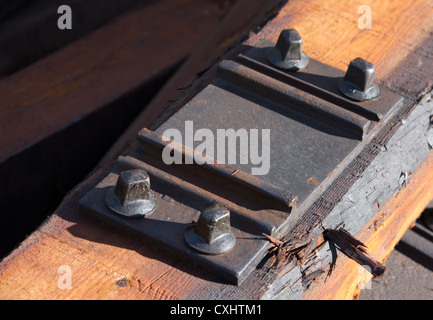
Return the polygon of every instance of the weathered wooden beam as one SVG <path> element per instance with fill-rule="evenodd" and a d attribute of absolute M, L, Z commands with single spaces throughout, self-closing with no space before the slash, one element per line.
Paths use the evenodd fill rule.
<path fill-rule="evenodd" d="M 385 144 L 377 142 L 378 152 L 366 162 L 350 184 L 336 185 L 334 201 L 322 218 L 309 214 L 307 208 L 299 213 L 299 228 L 286 235 L 285 239 L 305 240 L 307 252 L 298 264 L 284 264 L 279 268 L 271 268 L 272 260 L 267 261 L 239 286 L 222 283 L 219 278 L 130 237 L 126 234 L 112 229 L 79 213 L 78 200 L 106 175 L 111 166 L 102 168 L 71 192 L 53 216 L 0 264 L 0 295 L 4 298 L 24 298 L 47 297 L 58 299 L 70 298 L 143 299 L 246 299 L 352 298 L 362 275 L 357 273 L 359 264 L 340 253 L 333 274 L 325 280 L 332 258 L 327 245 L 322 243 L 321 236 L 324 230 L 341 225 L 366 245 L 373 256 L 383 262 L 397 241 L 433 196 L 433 188 L 431 175 L 433 163 L 427 135 L 432 105 L 428 77 L 433 61 L 429 54 L 432 42 L 433 23 L 430 18 L 432 7 L 427 1 L 416 1 L 409 4 L 399 1 L 383 5 L 383 1 L 368 1 L 374 12 L 373 30 L 360 30 L 357 25 L 357 9 L 362 3 L 355 1 L 301 1 L 291 0 L 279 15 L 243 45 L 253 45 L 265 37 L 275 41 L 282 28 L 295 27 L 303 37 L 306 52 L 313 58 L 343 70 L 347 67 L 347 63 L 357 56 L 362 56 L 376 65 L 380 83 L 406 97 L 406 112 L 400 115 L 400 121 L 389 124 L 389 130 L 384 132 Z M 60 290 L 57 285 L 58 277 L 57 271 L 60 265 L 71 266 L 73 279 L 72 290 Z"/>
<path fill-rule="evenodd" d="M 106 23 L 123 12 L 140 3 L 144 6 L 150 5 L 155 1 L 145 0 L 130 0 L 118 1 L 114 0 L 102 1 L 69 0 L 60 2 L 56 0 L 45 0 L 43 1 L 4 1 L 0 5 L 0 48 L 0 76 L 11 74 L 74 41 Z M 60 5 L 70 5 L 72 12 L 73 29 L 61 30 L 57 27 L 57 22 L 60 16 L 58 9 Z"/>
<path fill-rule="evenodd" d="M 314 236 L 318 237 L 330 229 L 345 228 L 353 236 L 364 244 L 371 255 L 380 262 L 384 262 L 395 245 L 407 229 L 420 214 L 433 196 L 433 190 L 425 171 L 432 156 L 431 147 L 428 141 L 430 116 L 433 112 L 433 105 L 430 92 L 415 106 L 408 116 L 402 119 L 402 123 L 389 138 L 384 145 L 378 146 L 381 150 L 344 194 L 328 212 L 323 212 L 319 217 L 312 214 L 314 207 L 305 213 L 303 218 L 287 237 L 286 241 L 316 244 Z M 295 281 L 300 272 L 295 268 L 286 274 L 286 281 L 283 289 L 277 281 L 271 290 L 268 295 L 286 297 L 332 299 L 353 298 L 360 279 L 367 279 L 365 268 L 354 261 L 348 262 L 346 257 L 339 255 L 336 268 L 330 245 L 320 245 L 313 245 L 311 250 L 304 254 L 303 268 L 313 272 L 317 270 L 325 270 L 324 276 L 308 283 L 308 290 Z M 340 274 L 339 263 L 349 263 L 352 274 L 347 270 Z M 411 191 L 405 191 L 412 179 L 415 179 Z M 302 235 L 301 230 L 309 230 L 310 238 Z M 341 188 L 331 188 L 329 192 L 335 195 Z M 330 277 L 325 277 L 329 268 L 334 268 Z M 407 204 L 401 197 L 408 198 Z M 422 181 L 424 175 L 426 175 L 426 181 Z M 409 197 L 407 192 L 414 192 Z M 402 199 L 397 204 L 395 199 Z M 413 203 L 415 198 L 418 203 Z"/>
<path fill-rule="evenodd" d="M 1 199 L 9 199 L 0 203 L 0 256 L 4 254 L 31 232 L 56 208 L 65 194 L 91 171 L 100 158 L 177 67 L 226 12 L 230 4 L 221 6 L 213 1 L 188 0 L 176 1 L 163 0 L 153 4 L 137 6 L 96 31 L 20 71 L 0 80 L 0 175 L 3 182 L 0 187 Z M 78 1 L 75 5 L 83 8 L 74 11 L 74 18 L 79 19 L 81 10 L 101 1 Z M 56 19 L 48 29 L 59 36 Z M 103 1 L 108 10 L 120 9 L 118 2 L 112 6 Z M 78 22 L 73 29 L 81 29 Z M 26 201 L 22 201 L 22 195 L 26 195 Z"/>
<path fill-rule="evenodd" d="M 6 134 L 1 136 L 0 161 L 3 161 L 71 123 L 71 119 L 81 119 L 121 96 L 131 91 L 158 74 L 176 64 L 188 55 L 194 47 L 224 12 L 211 2 L 197 2 L 185 0 L 185 2 L 162 1 L 149 7 L 140 6 L 121 16 L 101 30 L 7 78 L 0 81 L 0 93 L 2 97 L 0 126 Z M 200 31 L 191 32 L 199 23 L 202 27 Z M 183 17 L 186 13 L 190 14 L 187 20 Z M 149 46 L 154 40 L 156 45 Z M 200 23 L 206 20 L 206 26 Z"/>
<path fill-rule="evenodd" d="M 336 245 L 340 251 L 350 258 L 366 268 L 374 277 L 379 277 L 383 275 L 386 269 L 386 268 L 383 264 L 379 262 L 367 251 L 367 247 L 360 241 L 356 239 L 345 230 L 342 228 L 337 229 L 328 229 L 324 231 L 324 237 L 329 241 L 330 245 Z M 331 270 L 333 269 L 333 266 L 330 266 Z"/>
<path fill-rule="evenodd" d="M 374 257 L 380 261 L 385 262 L 391 252 L 398 242 L 423 211 L 426 205 L 430 202 L 433 197 L 433 155 L 431 152 L 421 165 L 412 174 L 405 187 L 403 188 L 382 207 L 376 216 L 372 217 L 357 234 L 357 239 L 361 240 L 366 246 L 368 250 Z M 341 256 L 337 259 L 336 264 L 331 276 L 327 279 L 324 285 L 324 278 L 312 284 L 308 292 L 304 294 L 303 299 L 353 299 L 358 297 L 360 291 L 372 277 L 371 273 L 349 258 L 345 256 Z"/>

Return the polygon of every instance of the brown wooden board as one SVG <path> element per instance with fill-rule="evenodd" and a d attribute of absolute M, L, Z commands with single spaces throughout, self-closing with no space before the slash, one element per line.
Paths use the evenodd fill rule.
<path fill-rule="evenodd" d="M 152 4 L 152 0 L 97 1 L 73 0 L 60 2 L 56 0 L 32 1 L 1 1 L 0 6 L 0 48 L 0 76 L 11 74 L 24 67 L 76 40 L 119 15 L 123 12 L 140 3 L 144 6 Z M 58 13 L 58 8 L 62 5 L 69 5 L 72 11 L 72 29 L 64 30 L 57 28 L 57 21 L 63 15 Z"/>
<path fill-rule="evenodd" d="M 33 230 L 56 208 L 65 194 L 88 174 L 115 140 L 158 90 L 168 77 L 228 10 L 230 2 L 201 1 L 191 0 L 173 2 L 168 0 L 155 3 L 144 3 L 122 14 L 103 27 L 20 71 L 0 80 L 0 175 L 2 182 L 0 188 L 3 200 L 0 205 L 0 256 L 4 255 Z M 87 5 L 79 6 L 78 1 L 72 7 L 76 20 Z M 47 28 L 58 31 L 56 19 Z M 113 8 L 106 2 L 107 10 L 120 9 L 117 4 Z M 24 31 L 11 27 L 13 32 L 23 35 Z M 72 29 L 84 32 L 77 22 Z M 22 201 L 22 194 L 26 194 L 26 201 Z M 29 40 L 28 47 L 36 46 Z M 40 11 L 35 11 L 36 19 Z"/>
<path fill-rule="evenodd" d="M 0 81 L 0 91 L 2 102 L 0 111 L 2 115 L 0 124 L 3 132 L 7 133 L 1 137 L 0 161 L 3 161 L 71 123 L 71 119 L 80 119 L 130 91 L 177 63 L 186 56 L 220 17 L 224 13 L 214 2 L 195 2 L 190 0 L 183 2 L 162 1 L 151 6 L 140 6 L 121 16 L 98 32 L 93 33 L 76 43 Z M 191 32 L 199 23 L 202 28 L 201 32 Z M 200 23 L 206 21 L 206 26 Z M 153 41 L 156 45 L 150 46 Z M 183 18 L 188 14 L 188 19 Z"/>
<path fill-rule="evenodd" d="M 313 58 L 345 71 L 351 59 L 361 56 L 375 64 L 380 83 L 408 99 L 406 112 L 400 115 L 400 121 L 389 125 L 389 130 L 384 132 L 386 144 L 365 165 L 357 178 L 348 185 L 335 189 L 341 199 L 321 219 L 304 210 L 302 224 L 293 227 L 305 234 L 289 233 L 285 238 L 302 241 L 309 237 L 308 248 L 312 254 L 298 265 L 290 263 L 271 270 L 271 260 L 264 263 L 240 286 L 230 285 L 204 271 L 128 236 L 78 212 L 78 200 L 106 175 L 111 166 L 104 167 L 72 191 L 52 217 L 0 263 L 0 297 L 7 299 L 66 299 L 264 299 L 271 298 L 310 299 L 353 298 L 360 280 L 366 275 L 358 271 L 359 265 L 342 254 L 338 255 L 335 269 L 325 282 L 331 261 L 320 236 L 321 222 L 330 228 L 346 222 L 352 235 L 364 243 L 372 256 L 383 262 L 401 236 L 433 197 L 431 173 L 433 164 L 426 131 L 431 111 L 431 86 L 428 82 L 433 63 L 431 55 L 433 23 L 430 18 L 433 6 L 427 1 L 416 1 L 409 3 L 401 1 L 303 1 L 291 0 L 279 14 L 257 34 L 250 37 L 246 44 L 253 45 L 265 37 L 275 42 L 281 28 L 295 27 L 304 38 L 304 51 Z M 362 220 L 346 214 L 337 206 L 356 206 L 351 196 L 360 196 L 360 187 L 368 188 L 378 182 L 384 195 L 381 199 L 362 197 L 376 206 L 376 210 L 369 210 Z M 373 13 L 373 30 L 359 30 L 357 23 L 359 16 L 356 10 L 362 5 L 370 5 Z M 59 268 L 64 265 L 69 266 L 72 272 L 72 288 L 64 290 L 58 288 Z M 401 172 L 395 176 L 393 169 L 409 173 L 405 183 L 401 183 Z M 400 159 L 401 167 L 388 165 L 390 160 Z M 380 173 L 368 180 L 368 174 L 373 175 L 375 169 Z M 399 141 L 409 142 L 410 146 L 399 145 Z M 387 166 L 389 170 L 380 169 Z"/>

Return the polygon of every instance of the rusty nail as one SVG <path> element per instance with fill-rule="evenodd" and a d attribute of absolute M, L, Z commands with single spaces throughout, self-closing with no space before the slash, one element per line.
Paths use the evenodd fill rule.
<path fill-rule="evenodd" d="M 304 68 L 308 65 L 309 59 L 302 50 L 302 39 L 299 34 L 295 29 L 286 29 L 281 32 L 278 40 L 275 46 L 268 51 L 266 56 L 268 61 L 273 65 L 277 67 L 282 69 L 296 71 Z"/>
<path fill-rule="evenodd" d="M 125 171 L 120 174 L 117 181 L 116 185 L 108 190 L 105 200 L 111 210 L 124 216 L 131 217 L 144 217 L 152 213 L 156 207 L 157 201 L 150 189 L 150 179 L 146 171 L 139 169 L 135 169 L 133 170 Z"/>
<path fill-rule="evenodd" d="M 204 253 L 216 255 L 225 253 L 229 251 L 234 247 L 236 240 L 234 235 L 231 230 L 230 221 L 230 211 L 222 205 L 216 204 L 204 210 L 201 214 L 195 226 L 188 228 L 185 234 L 185 239 L 188 244 L 199 251 Z"/>
<path fill-rule="evenodd" d="M 376 80 L 375 68 L 373 64 L 361 58 L 355 58 L 350 64 L 343 80 L 339 84 L 339 90 L 346 96 L 357 101 L 370 101 L 378 99 L 381 94 L 381 88 L 377 85 Z"/>

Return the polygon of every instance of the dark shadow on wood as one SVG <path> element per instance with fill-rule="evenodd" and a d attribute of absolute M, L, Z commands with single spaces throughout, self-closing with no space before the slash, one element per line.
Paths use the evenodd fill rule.
<path fill-rule="evenodd" d="M 4 256 L 36 229 L 44 219 L 54 211 L 68 192 L 88 175 L 119 135 L 123 132 L 152 97 L 166 81 L 177 67 L 177 65 L 134 91 L 127 94 L 100 110 L 60 131 L 28 149 L 12 157 L 0 164 L 0 258 Z"/>
<path fill-rule="evenodd" d="M 56 0 L 33 1 L 25 0 L 0 0 L 0 49 L 0 77 L 14 72 L 69 44 L 101 26 L 123 12 L 140 3 L 146 6 L 156 2 L 156 0 L 79 0 L 67 0 L 60 2 Z M 69 5 L 72 10 L 72 29 L 66 30 L 60 30 L 57 25 L 58 20 L 61 15 L 57 13 L 59 5 Z"/>

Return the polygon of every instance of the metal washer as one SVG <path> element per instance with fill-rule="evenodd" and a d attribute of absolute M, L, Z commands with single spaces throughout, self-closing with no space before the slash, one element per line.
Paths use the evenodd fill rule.
<path fill-rule="evenodd" d="M 338 87 L 341 93 L 350 98 L 354 100 L 362 102 L 367 101 L 373 101 L 378 99 L 381 95 L 381 91 L 380 86 L 376 84 L 365 92 L 361 90 L 355 85 L 348 81 L 343 80 L 339 83 Z"/>
<path fill-rule="evenodd" d="M 153 213 L 156 208 L 157 204 L 157 200 L 155 196 L 151 193 L 149 193 L 149 199 L 143 200 L 137 200 L 126 205 L 122 205 L 120 201 L 114 192 L 115 187 L 111 187 L 108 191 L 105 198 L 106 203 L 111 210 L 121 215 L 128 217 L 135 217 L 139 218 L 148 216 Z"/>
<path fill-rule="evenodd" d="M 303 69 L 307 66 L 309 62 L 309 58 L 308 57 L 303 51 L 301 54 L 301 60 L 284 60 L 281 55 L 280 51 L 275 47 L 271 48 L 267 51 L 266 56 L 267 60 L 273 65 L 281 69 L 295 71 Z"/>
<path fill-rule="evenodd" d="M 213 255 L 217 255 L 225 253 L 229 251 L 234 248 L 236 242 L 236 238 L 232 232 L 223 234 L 211 243 L 206 242 L 205 240 L 194 232 L 194 227 L 191 227 L 185 231 L 185 241 L 193 248 L 201 252 Z"/>

